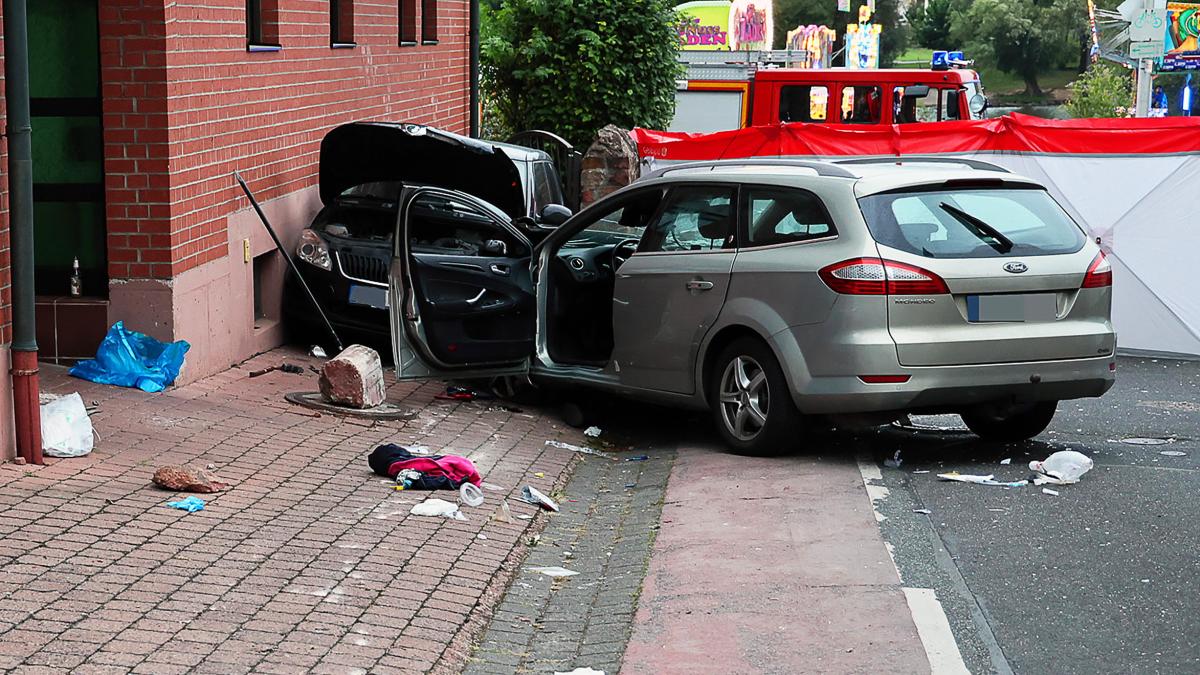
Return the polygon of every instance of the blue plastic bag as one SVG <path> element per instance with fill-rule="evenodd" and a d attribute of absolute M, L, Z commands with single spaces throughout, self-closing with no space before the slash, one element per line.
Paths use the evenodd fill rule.
<path fill-rule="evenodd" d="M 98 349 L 95 359 L 81 361 L 69 370 L 69 374 L 76 377 L 98 383 L 137 388 L 150 393 L 161 391 L 174 382 L 184 362 L 184 357 L 190 346 L 185 340 L 167 344 L 141 333 L 125 329 L 123 322 L 118 321 L 109 330 Z"/>
<path fill-rule="evenodd" d="M 165 504 L 170 507 L 188 511 L 190 514 L 198 511 L 204 510 L 206 504 L 205 501 L 194 496 L 190 496 L 178 501 L 168 502 Z"/>

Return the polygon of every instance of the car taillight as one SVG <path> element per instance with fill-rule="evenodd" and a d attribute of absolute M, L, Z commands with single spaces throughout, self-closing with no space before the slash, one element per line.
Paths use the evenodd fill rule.
<path fill-rule="evenodd" d="M 819 275 L 832 290 L 839 293 L 853 295 L 925 295 L 950 293 L 944 280 L 934 273 L 914 265 L 876 258 L 857 258 L 834 264 L 820 270 Z"/>
<path fill-rule="evenodd" d="M 1112 267 L 1105 254 L 1101 251 L 1097 255 L 1089 267 L 1082 284 L 1082 288 L 1095 288 L 1108 287 L 1112 286 Z"/>

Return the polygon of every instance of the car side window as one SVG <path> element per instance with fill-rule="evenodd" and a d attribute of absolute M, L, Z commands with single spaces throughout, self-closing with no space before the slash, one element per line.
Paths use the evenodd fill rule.
<path fill-rule="evenodd" d="M 882 89 L 879 85 L 860 85 L 856 86 L 847 86 L 842 88 L 842 99 L 840 109 L 842 122 L 848 124 L 876 124 L 880 122 L 883 102 Z"/>
<path fill-rule="evenodd" d="M 735 239 L 734 192 L 733 187 L 715 186 L 682 186 L 671 191 L 657 220 L 646 229 L 637 252 L 658 252 L 703 251 L 733 247 Z"/>
<path fill-rule="evenodd" d="M 780 88 L 780 121 L 788 122 L 824 123 L 828 121 L 828 104 L 829 96 L 827 87 L 811 85 L 788 85 Z"/>
<path fill-rule="evenodd" d="M 579 246 L 602 245 L 630 239 L 640 239 L 663 198 L 664 191 L 660 189 L 647 189 L 625 197 L 609 208 L 592 216 L 591 221 L 584 229 L 574 234 L 568 245 Z"/>
<path fill-rule="evenodd" d="M 817 196 L 807 191 L 788 188 L 762 187 L 747 188 L 746 200 L 748 231 L 747 246 L 752 247 L 794 242 L 826 237 L 836 234 L 836 230 L 823 204 Z"/>

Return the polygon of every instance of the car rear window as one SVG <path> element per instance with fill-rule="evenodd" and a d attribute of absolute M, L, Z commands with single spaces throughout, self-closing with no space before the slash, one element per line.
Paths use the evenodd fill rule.
<path fill-rule="evenodd" d="M 1080 251 L 1086 240 L 1084 233 L 1043 189 L 985 188 L 890 192 L 859 198 L 860 207 L 873 238 L 882 245 L 930 258 L 975 258 L 1065 254 Z"/>

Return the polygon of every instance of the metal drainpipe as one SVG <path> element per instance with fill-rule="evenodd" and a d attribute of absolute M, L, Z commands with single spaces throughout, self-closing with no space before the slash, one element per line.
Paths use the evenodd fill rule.
<path fill-rule="evenodd" d="M 480 96 L 479 85 L 480 77 L 479 73 L 480 51 L 480 0 L 471 0 L 470 6 L 469 29 L 469 129 L 469 136 L 477 139 L 480 135 Z"/>
<path fill-rule="evenodd" d="M 33 464 L 43 464 L 40 418 L 38 360 L 35 326 L 32 164 L 26 0 L 3 0 L 5 95 L 8 162 L 9 213 L 13 311 L 12 375 L 17 446 L 21 457 Z"/>

